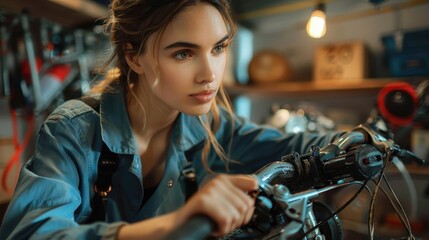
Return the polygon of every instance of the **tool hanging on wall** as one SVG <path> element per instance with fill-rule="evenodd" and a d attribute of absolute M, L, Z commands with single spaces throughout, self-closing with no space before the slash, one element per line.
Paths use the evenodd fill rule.
<path fill-rule="evenodd" d="M 63 87 L 62 84 L 69 74 L 71 70 L 71 65 L 66 63 L 54 64 L 45 64 L 44 60 L 36 47 L 39 43 L 33 37 L 31 22 L 27 13 L 22 13 L 8 20 L 13 23 L 8 26 L 6 21 L 1 24 L 2 54 L 5 48 L 14 53 L 8 56 L 7 63 L 3 61 L 1 65 L 6 74 L 2 73 L 3 78 L 3 82 L 10 83 L 7 89 L 9 93 L 9 106 L 12 125 L 12 135 L 14 150 L 15 150 L 11 157 L 6 161 L 6 165 L 2 175 L 1 182 L 2 188 L 9 194 L 13 192 L 12 186 L 13 184 L 9 176 L 14 167 L 19 165 L 21 157 L 29 144 L 34 135 L 35 123 L 35 113 L 40 114 L 41 107 L 47 106 L 57 92 Z M 54 49 L 60 49 L 57 45 Z"/>
<path fill-rule="evenodd" d="M 99 50 L 104 49 L 102 42 L 109 43 L 104 34 L 80 29 L 66 29 L 59 25 L 44 19 L 33 19 L 28 12 L 24 11 L 18 14 L 9 14 L 5 18 L 0 10 L 0 65 L 1 69 L 0 88 L 0 96 L 5 96 L 9 98 L 10 115 L 12 122 L 13 139 L 15 151 L 8 161 L 1 161 L 7 164 L 1 180 L 1 185 L 7 192 L 11 193 L 11 186 L 10 172 L 20 161 L 23 155 L 31 154 L 31 142 L 45 115 L 65 100 L 82 96 L 84 86 L 90 87 L 90 71 L 97 67 L 94 61 L 88 60 L 88 54 L 95 58 L 95 51 L 87 51 L 96 47 Z"/>
<path fill-rule="evenodd" d="M 6 30 L 6 17 L 4 13 L 0 11 L 0 72 L 1 70 L 0 79 L 0 97 L 6 96 L 10 95 L 8 93 L 9 88 L 8 81 L 7 72 L 5 77 L 6 66 L 7 58 L 6 52 L 7 50 L 6 41 L 5 43 L 7 31 Z"/>
<path fill-rule="evenodd" d="M 10 174 L 15 166 L 18 171 L 21 156 L 27 147 L 33 135 L 35 122 L 34 119 L 34 99 L 30 90 L 31 82 L 31 76 L 29 72 L 23 71 L 22 66 L 22 59 L 26 59 L 26 54 L 24 41 L 22 37 L 22 33 L 16 28 L 18 18 L 16 16 L 11 22 L 15 22 L 10 28 L 7 35 L 2 35 L 4 45 L 15 53 L 8 56 L 8 64 L 4 66 L 8 74 L 6 81 L 10 83 L 8 91 L 9 93 L 9 109 L 12 126 L 12 135 L 14 151 L 12 155 L 7 161 L 2 175 L 1 182 L 2 187 L 6 193 L 10 194 L 13 192 L 11 180 L 9 178 Z M 41 67 L 41 62 L 39 62 L 39 67 Z M 21 133 L 20 129 L 25 132 Z M 15 182 L 16 178 L 12 181 Z"/>

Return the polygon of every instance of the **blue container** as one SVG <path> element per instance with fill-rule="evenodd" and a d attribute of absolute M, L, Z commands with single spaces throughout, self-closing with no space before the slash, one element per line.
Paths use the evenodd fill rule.
<path fill-rule="evenodd" d="M 382 41 L 385 48 L 385 54 L 388 64 L 390 72 L 393 77 L 416 76 L 424 76 L 429 75 L 429 29 L 424 30 L 418 30 L 406 32 L 398 35 L 398 33 L 384 36 L 382 37 Z"/>
<path fill-rule="evenodd" d="M 429 75 L 429 51 L 423 51 L 419 52 L 405 52 L 394 54 L 390 54 L 389 59 L 389 68 L 390 72 L 393 77 L 418 76 L 425 76 Z"/>

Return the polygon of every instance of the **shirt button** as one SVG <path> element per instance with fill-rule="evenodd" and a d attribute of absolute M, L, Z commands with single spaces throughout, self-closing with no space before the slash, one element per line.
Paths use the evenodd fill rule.
<path fill-rule="evenodd" d="M 175 183 L 171 180 L 170 179 L 167 183 L 167 187 L 170 188 L 174 187 L 173 186 L 173 183 Z"/>

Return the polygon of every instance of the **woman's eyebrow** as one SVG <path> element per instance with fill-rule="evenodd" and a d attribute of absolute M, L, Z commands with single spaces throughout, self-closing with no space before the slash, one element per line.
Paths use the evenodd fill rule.
<path fill-rule="evenodd" d="M 180 42 L 180 41 L 171 44 L 164 48 L 165 49 L 178 48 L 182 47 L 189 48 L 198 48 L 199 46 L 197 44 L 189 42 Z M 214 44 L 215 45 L 217 45 L 223 42 L 229 38 L 229 34 L 228 34 Z"/>

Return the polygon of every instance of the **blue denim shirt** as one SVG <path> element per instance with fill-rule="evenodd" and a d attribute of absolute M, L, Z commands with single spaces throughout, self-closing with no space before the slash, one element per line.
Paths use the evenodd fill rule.
<path fill-rule="evenodd" d="M 81 101 L 77 100 L 70 100 L 55 110 L 43 124 L 37 136 L 35 154 L 22 168 L 14 195 L 4 218 L 0 232 L 0 239 L 114 239 L 118 229 L 123 224 L 135 222 L 176 210 L 185 203 L 185 182 L 181 172 L 185 165 L 191 160 L 199 183 L 208 175 L 201 162 L 201 151 L 206 135 L 197 117 L 184 114 L 180 114 L 172 129 L 170 144 L 168 148 L 164 175 L 158 187 L 146 203 L 142 206 L 144 192 L 141 162 L 131 128 L 122 91 L 103 94 L 100 98 L 100 106 L 99 113 Z M 229 165 L 229 173 L 252 173 L 267 163 L 276 160 L 292 151 L 306 152 L 312 144 L 326 145 L 332 136 L 322 136 L 302 134 L 294 134 L 286 135 L 273 128 L 259 126 L 234 116 L 233 125 L 228 115 L 221 111 L 222 122 L 216 136 L 219 142 L 236 162 Z M 90 202 L 94 193 L 93 188 L 97 175 L 97 166 L 103 142 L 114 152 L 118 154 L 119 167 L 112 177 L 112 188 L 107 207 L 109 213 L 107 221 L 84 224 L 92 212 Z M 216 172 L 226 172 L 226 166 L 213 154 L 209 154 L 209 166 Z"/>

